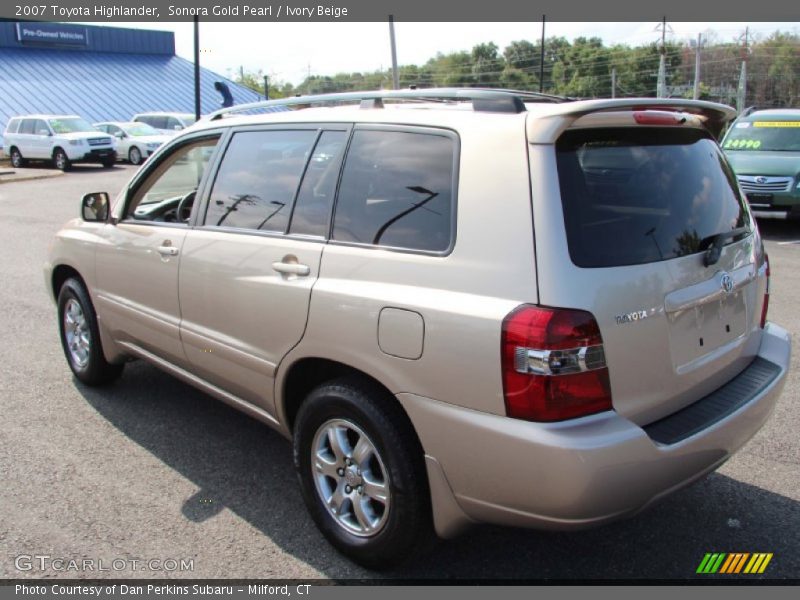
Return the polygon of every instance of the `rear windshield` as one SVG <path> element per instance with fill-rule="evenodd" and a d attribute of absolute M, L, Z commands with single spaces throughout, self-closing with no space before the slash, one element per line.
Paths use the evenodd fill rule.
<path fill-rule="evenodd" d="M 557 162 L 569 251 L 573 263 L 581 267 L 607 267 L 657 262 L 704 251 L 713 241 L 715 235 L 743 227 L 750 229 L 750 220 L 732 172 L 715 142 L 703 130 L 635 127 L 622 129 L 597 129 L 568 131 L 556 142 Z M 742 236 L 725 241 L 731 244 Z"/>

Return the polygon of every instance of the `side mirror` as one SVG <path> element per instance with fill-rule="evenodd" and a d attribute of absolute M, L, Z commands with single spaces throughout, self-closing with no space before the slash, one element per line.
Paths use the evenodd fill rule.
<path fill-rule="evenodd" d="M 125 133 L 121 131 L 117 131 L 117 132 L 113 135 L 119 139 L 122 139 L 126 137 L 126 135 Z"/>
<path fill-rule="evenodd" d="M 82 199 L 81 207 L 81 215 L 83 220 L 89 222 L 104 222 L 108 221 L 110 204 L 109 197 L 106 192 L 87 193 Z"/>

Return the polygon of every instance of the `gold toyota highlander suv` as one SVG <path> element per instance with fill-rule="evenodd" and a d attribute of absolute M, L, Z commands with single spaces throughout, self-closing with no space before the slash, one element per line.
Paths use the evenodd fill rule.
<path fill-rule="evenodd" d="M 721 104 L 673 99 L 570 100 L 526 91 L 433 89 L 301 97 L 219 110 L 162 146 L 112 202 L 104 192 L 84 196 L 81 215 L 57 233 L 45 270 L 46 285 L 57 304 L 61 341 L 73 375 L 88 385 L 107 384 L 121 375 L 126 360 L 143 359 L 271 426 L 292 441 L 300 485 L 311 516 L 333 545 L 359 563 L 380 568 L 410 555 L 432 531 L 449 538 L 474 521 L 542 528 L 579 528 L 632 514 L 719 466 L 763 426 L 781 392 L 790 362 L 790 336 L 767 318 L 770 264 L 744 196 L 715 138 L 735 111 Z M 293 110 L 262 114 L 277 104 Z"/>

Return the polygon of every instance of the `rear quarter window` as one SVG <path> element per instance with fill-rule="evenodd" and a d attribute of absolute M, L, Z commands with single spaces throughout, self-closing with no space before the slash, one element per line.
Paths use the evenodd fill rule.
<path fill-rule="evenodd" d="M 623 129 L 594 129 L 567 131 L 556 143 L 558 172 L 569 252 L 573 263 L 581 267 L 608 267 L 656 262 L 704 251 L 716 234 L 751 225 L 750 219 L 732 172 L 716 143 L 706 132 L 698 129 L 632 127 Z"/>
<path fill-rule="evenodd" d="M 357 130 L 354 134 L 345 163 L 335 210 L 333 238 L 338 241 L 421 251 L 444 252 L 451 247 L 453 228 L 455 138 L 448 134 L 375 130 Z"/>

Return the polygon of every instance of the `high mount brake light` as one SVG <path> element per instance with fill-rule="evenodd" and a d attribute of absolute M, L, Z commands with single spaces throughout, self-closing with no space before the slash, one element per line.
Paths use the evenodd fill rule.
<path fill-rule="evenodd" d="M 686 122 L 686 117 L 680 114 L 664 111 L 633 111 L 633 117 L 637 124 L 646 125 L 681 125 Z"/>

